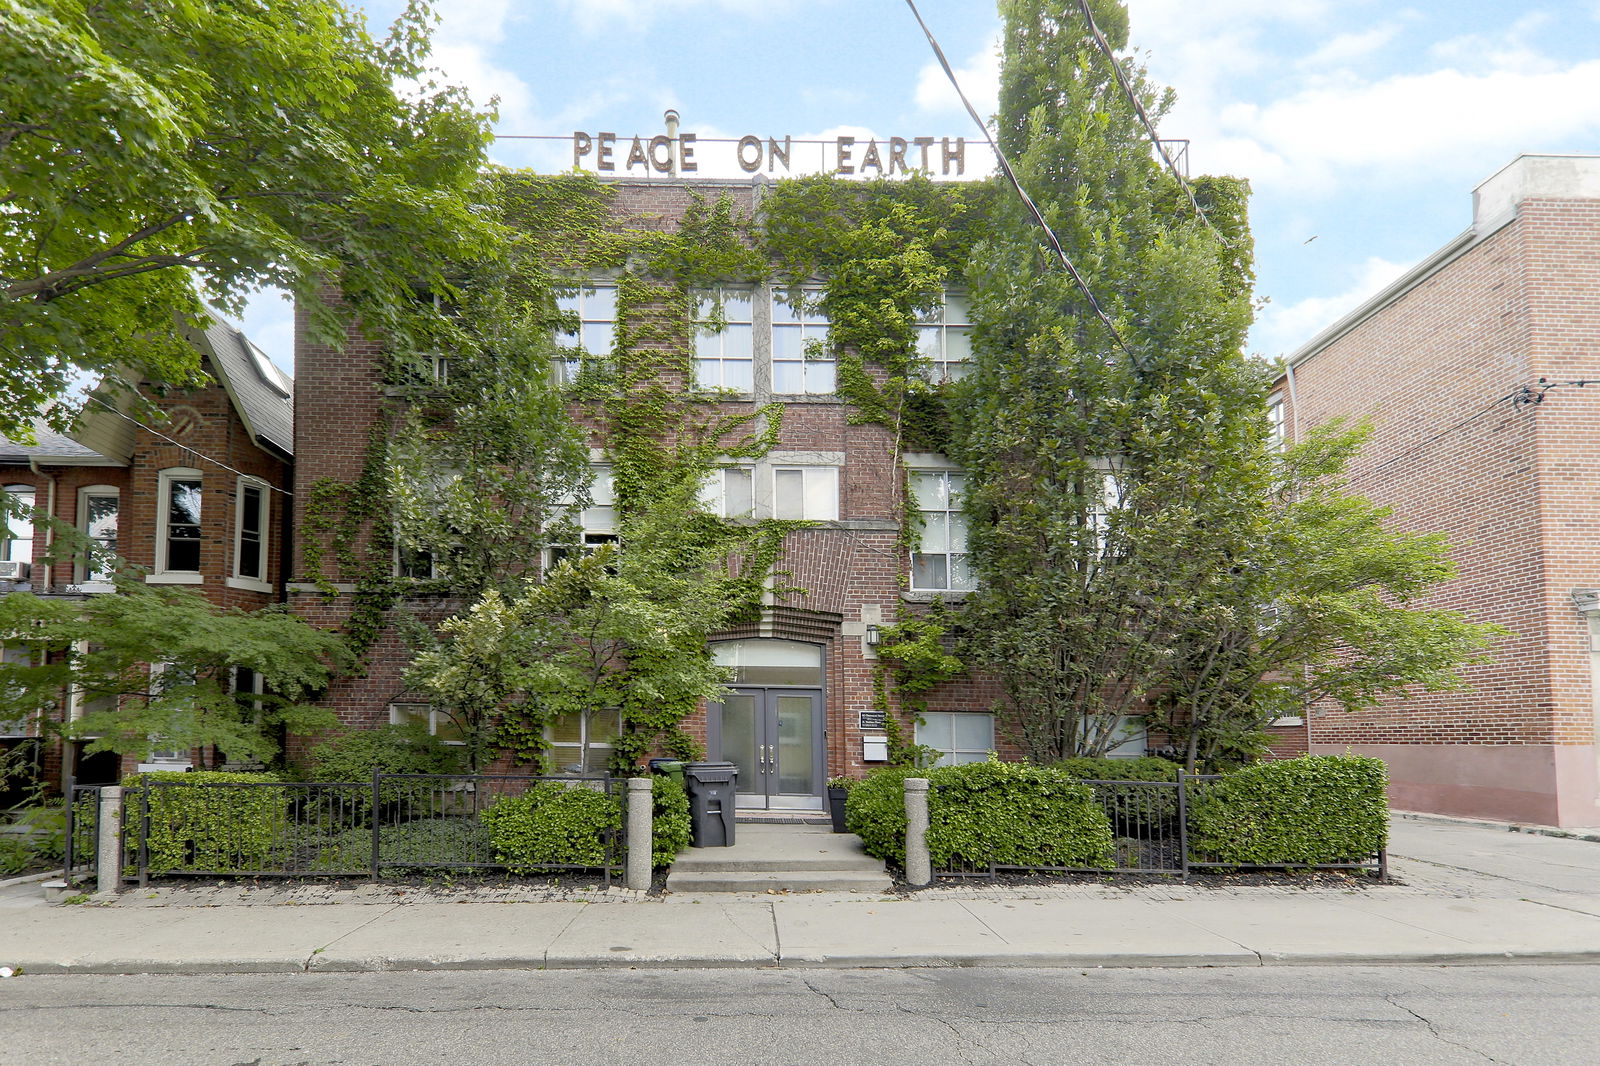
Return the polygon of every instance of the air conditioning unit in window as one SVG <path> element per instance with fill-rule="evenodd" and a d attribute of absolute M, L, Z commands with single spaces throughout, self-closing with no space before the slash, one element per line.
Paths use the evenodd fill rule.
<path fill-rule="evenodd" d="M 30 571 L 30 563 L 23 561 L 0 561 L 0 580 L 20 581 L 28 578 Z"/>

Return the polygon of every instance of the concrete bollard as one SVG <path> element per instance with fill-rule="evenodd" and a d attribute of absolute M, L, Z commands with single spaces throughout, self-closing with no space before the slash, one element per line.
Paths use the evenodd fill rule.
<path fill-rule="evenodd" d="M 931 860 L 927 845 L 926 836 L 929 822 L 928 807 L 929 780 L 920 778 L 907 778 L 904 782 L 904 801 L 907 818 L 906 855 L 905 865 L 907 882 L 914 886 L 923 886 L 932 882 Z"/>
<path fill-rule="evenodd" d="M 100 791 L 97 831 L 97 874 L 96 897 L 114 898 L 121 890 L 122 828 L 124 814 L 124 791 L 122 786 L 105 786 Z"/>
<path fill-rule="evenodd" d="M 640 891 L 648 890 L 651 884 L 653 843 L 653 788 L 651 778 L 629 778 L 627 784 L 627 838 L 628 846 L 625 870 L 625 884 L 628 889 Z"/>

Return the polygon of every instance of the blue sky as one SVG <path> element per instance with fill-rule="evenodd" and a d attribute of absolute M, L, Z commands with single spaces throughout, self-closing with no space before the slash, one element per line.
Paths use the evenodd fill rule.
<path fill-rule="evenodd" d="M 1600 0 L 1379 2 L 1375 0 L 1129 0 L 1133 45 L 1155 80 L 1176 90 L 1178 103 L 1160 125 L 1164 137 L 1189 139 L 1192 172 L 1236 174 L 1252 180 L 1260 310 L 1250 347 L 1269 357 L 1290 351 L 1470 224 L 1472 188 L 1522 152 L 1600 152 Z M 977 136 L 947 87 L 904 0 L 439 0 L 434 60 L 447 80 L 466 85 L 480 102 L 499 96 L 499 134 L 659 133 L 665 108 L 681 112 L 684 130 L 703 137 Z M 919 6 L 982 114 L 993 113 L 998 74 L 998 16 L 987 0 L 919 0 Z M 281 365 L 292 370 L 292 320 L 282 299 L 263 294 L 245 317 L 246 331 Z M 507 140 L 492 148 L 496 162 L 550 172 L 571 166 L 571 142 Z M 377 31 L 400 7 L 386 0 L 365 5 Z M 710 146 L 703 173 L 716 171 Z"/>

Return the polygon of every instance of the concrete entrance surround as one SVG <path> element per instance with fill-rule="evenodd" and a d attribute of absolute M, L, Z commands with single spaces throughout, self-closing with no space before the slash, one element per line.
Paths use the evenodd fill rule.
<path fill-rule="evenodd" d="M 740 822 L 736 827 L 733 847 L 691 848 L 680 854 L 674 862 L 666 886 L 669 892 L 885 892 L 892 885 L 883 863 L 865 854 L 860 839 L 852 834 L 836 834 L 824 825 Z"/>

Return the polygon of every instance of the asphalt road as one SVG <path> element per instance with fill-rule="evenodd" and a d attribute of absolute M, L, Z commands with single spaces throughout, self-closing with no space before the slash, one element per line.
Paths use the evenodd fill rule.
<path fill-rule="evenodd" d="M 877 1064 L 1146 1064 L 1299 1066 L 1504 1064 L 1551 1066 L 1600 1062 L 1600 967 L 1574 966 L 1356 969 L 1343 967 L 1203 970 L 510 971 L 215 977 L 33 976 L 0 981 L 0 1065 L 39 1066 L 93 1062 L 160 1066 L 497 1066 L 501 1064 Z"/>

